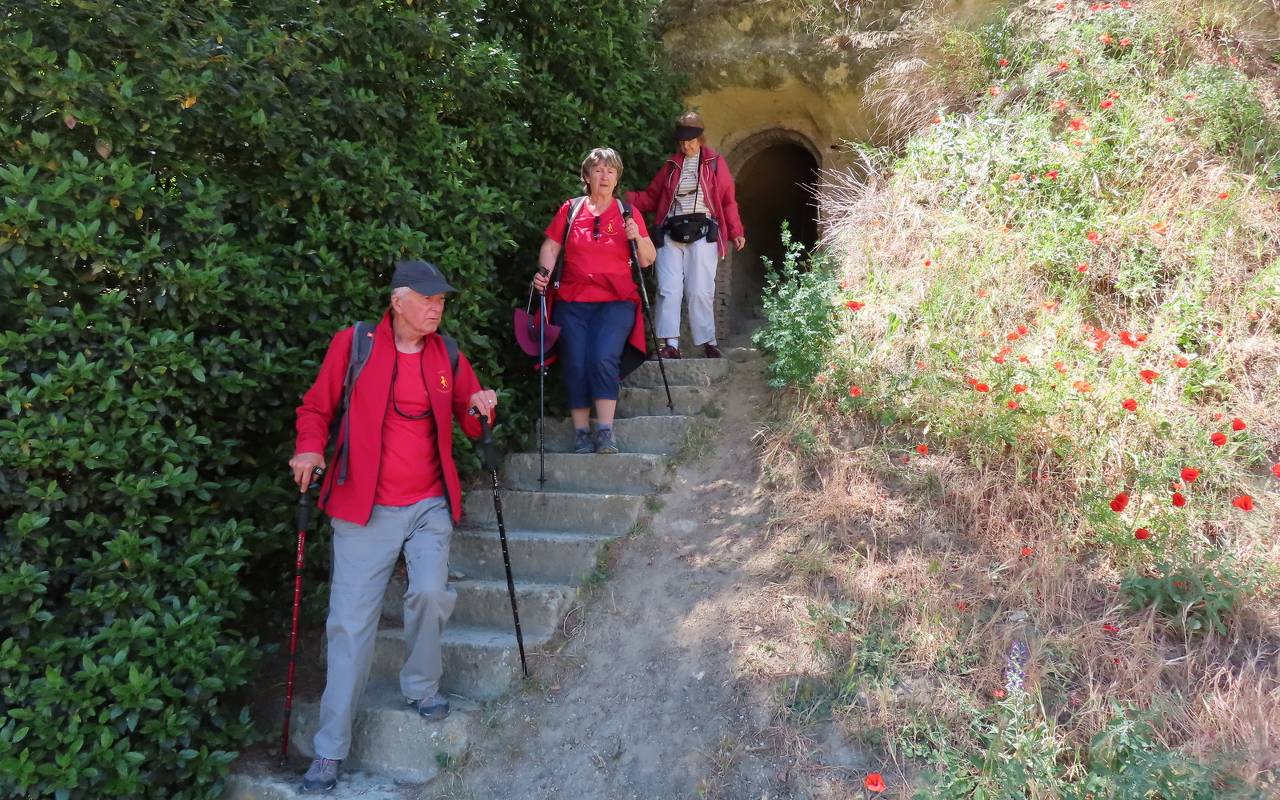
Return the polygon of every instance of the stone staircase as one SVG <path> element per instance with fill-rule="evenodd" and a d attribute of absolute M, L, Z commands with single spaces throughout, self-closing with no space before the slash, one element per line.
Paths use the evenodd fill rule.
<path fill-rule="evenodd" d="M 526 652 L 532 655 L 552 642 L 582 583 L 594 573 L 608 543 L 629 533 L 641 519 L 646 496 L 659 490 L 668 472 L 668 457 L 679 449 L 694 415 L 702 414 L 714 400 L 713 381 L 728 373 L 729 360 L 690 359 L 665 362 L 676 414 L 669 414 L 657 362 L 647 362 L 628 377 L 619 401 L 615 430 L 621 453 L 614 455 L 573 455 L 570 420 L 546 420 L 545 486 L 539 492 L 537 451 L 508 454 L 500 473 L 503 512 Z M 404 578 L 393 578 L 385 598 L 369 687 L 353 730 L 353 749 L 331 798 L 404 799 L 405 785 L 429 782 L 443 765 L 463 754 L 479 703 L 497 698 L 520 683 L 520 667 L 491 492 L 483 488 L 465 496 L 465 519 L 452 536 L 449 580 L 459 596 L 445 633 L 442 690 L 450 695 L 454 711 L 444 722 L 428 723 L 402 703 L 397 677 L 405 656 L 402 626 Z M 242 765 L 233 773 L 226 796 L 234 800 L 280 800 L 297 797 L 300 774 L 259 763 Z M 291 743 L 297 757 L 311 758 L 318 713 L 318 697 L 295 698 Z"/>

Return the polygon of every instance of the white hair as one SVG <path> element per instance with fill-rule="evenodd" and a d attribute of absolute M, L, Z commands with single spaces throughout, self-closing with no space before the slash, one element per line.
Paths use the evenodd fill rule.
<path fill-rule="evenodd" d="M 412 292 L 413 290 L 409 287 L 403 286 L 392 289 L 391 294 L 391 298 L 403 297 Z"/>

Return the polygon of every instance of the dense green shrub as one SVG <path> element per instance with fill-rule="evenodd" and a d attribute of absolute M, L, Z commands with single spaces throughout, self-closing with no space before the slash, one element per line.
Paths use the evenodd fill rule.
<path fill-rule="evenodd" d="M 16 1 L 0 9 L 0 322 L 0 688 L 0 797 L 210 797 L 249 729 L 247 714 L 228 707 L 227 696 L 249 680 L 258 648 L 243 619 L 290 563 L 289 496 L 284 465 L 292 445 L 293 408 L 335 328 L 380 313 L 389 264 L 409 255 L 434 258 L 464 291 L 450 303 L 447 325 L 490 383 L 501 386 L 510 307 L 529 270 L 540 229 L 575 184 L 576 164 L 589 145 L 621 146 L 635 177 L 654 164 L 675 107 L 648 45 L 648 4 L 448 1 L 419 10 L 414 4 L 139 0 L 129 3 Z M 527 389 L 506 387 L 508 434 L 525 428 Z"/>
<path fill-rule="evenodd" d="M 809 385 L 823 366 L 829 342 L 836 326 L 832 311 L 836 288 L 831 264 L 818 253 L 803 265 L 804 244 L 793 238 L 785 223 L 781 234 L 784 251 L 783 263 L 774 266 L 765 258 L 766 284 L 761 296 L 767 324 L 753 336 L 753 343 L 769 354 L 769 385 L 775 388 Z"/>

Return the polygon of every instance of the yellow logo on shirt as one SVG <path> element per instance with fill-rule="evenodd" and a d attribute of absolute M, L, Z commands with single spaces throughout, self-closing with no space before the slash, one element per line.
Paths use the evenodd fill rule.
<path fill-rule="evenodd" d="M 607 235 L 613 235 L 617 232 L 613 221 L 610 221 L 607 225 L 606 230 Z"/>
<path fill-rule="evenodd" d="M 442 372 L 438 373 L 439 389 L 441 391 L 449 391 L 449 384 L 447 376 Z"/>

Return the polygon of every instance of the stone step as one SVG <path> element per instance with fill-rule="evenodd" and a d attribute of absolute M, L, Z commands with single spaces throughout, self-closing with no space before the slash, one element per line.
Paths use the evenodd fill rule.
<path fill-rule="evenodd" d="M 643 496 L 633 495 L 556 492 L 538 492 L 503 490 L 500 495 L 505 524 L 511 527 L 530 530 L 564 531 L 620 535 L 629 532 L 639 517 L 644 500 Z M 478 528 L 497 527 L 492 491 L 477 490 L 466 494 L 464 505 L 468 527 Z"/>
<path fill-rule="evenodd" d="M 512 624 L 500 628 L 447 625 L 443 639 L 444 672 L 441 683 L 441 691 L 483 702 L 497 698 L 520 680 L 520 664 L 516 640 Z M 402 628 L 388 626 L 380 629 L 377 636 L 372 671 L 373 678 L 382 681 L 396 681 L 404 663 L 406 652 Z M 550 642 L 551 634 L 525 631 L 524 642 L 527 654 Z"/>
<path fill-rule="evenodd" d="M 663 455 L 675 452 L 683 440 L 685 431 L 690 423 L 690 417 L 677 415 L 673 416 L 654 416 L 615 419 L 614 431 L 621 453 L 645 453 Z M 574 439 L 572 422 L 568 419 L 547 419 L 545 448 L 547 452 L 572 453 Z M 536 447 L 536 427 L 533 440 Z"/>
<path fill-rule="evenodd" d="M 647 494 L 652 492 L 666 475 L 666 464 L 659 455 L 640 453 L 622 453 L 610 455 L 559 453 L 547 452 L 545 456 L 545 485 L 539 488 L 539 455 L 534 453 L 514 453 L 507 456 L 501 476 L 503 486 L 510 489 L 594 493 L 633 494 Z"/>
<path fill-rule="evenodd" d="M 594 571 L 602 548 L 616 536 L 609 535 L 519 530 L 507 528 L 508 550 L 514 576 L 517 580 L 535 583 L 556 583 L 575 586 Z M 496 529 L 457 528 L 452 539 L 450 554 L 450 572 L 467 578 L 506 581 L 500 540 Z"/>
<path fill-rule="evenodd" d="M 469 717 L 476 709 L 475 704 L 462 698 L 450 697 L 451 713 L 445 720 L 430 723 L 404 702 L 395 679 L 380 678 L 370 680 L 352 727 L 352 750 L 342 766 L 352 769 L 366 771 L 401 782 L 424 783 L 434 778 L 438 772 L 438 759 L 442 753 L 451 758 L 458 758 L 467 750 Z M 313 737 L 318 727 L 319 699 L 295 703 L 290 743 L 302 756 L 314 758 Z"/>
<path fill-rule="evenodd" d="M 451 581 L 450 585 L 457 593 L 457 603 L 449 621 L 449 625 L 511 627 L 513 622 L 505 574 L 500 580 L 465 579 Z M 557 629 L 576 593 L 575 588 L 565 585 L 527 583 L 522 581 L 515 584 L 522 630 L 541 633 Z M 408 579 L 397 575 L 389 583 L 382 609 L 383 618 L 403 625 L 404 597 Z"/>
<path fill-rule="evenodd" d="M 689 358 L 676 360 L 665 360 L 662 365 L 669 386 L 708 386 L 714 381 L 726 375 L 729 369 L 728 359 Z M 646 362 L 632 372 L 624 382 L 624 386 L 646 388 L 660 388 L 664 385 L 657 360 L 651 360 Z"/>
<path fill-rule="evenodd" d="M 229 776 L 223 797 L 227 800 L 299 800 L 316 797 L 315 793 L 303 794 L 300 790 L 302 774 L 300 770 L 296 775 L 273 772 L 234 773 Z M 344 770 L 340 772 L 338 784 L 332 791 L 323 795 L 328 800 L 404 800 L 404 786 L 388 778 L 357 771 Z"/>
<path fill-rule="evenodd" d="M 625 387 L 621 390 L 616 413 L 617 418 L 626 418 L 644 416 L 669 415 L 666 392 L 660 383 L 656 388 Z M 703 386 L 682 386 L 672 385 L 670 389 L 675 414 L 684 415 L 700 414 L 710 405 L 714 394 L 711 388 Z"/>

